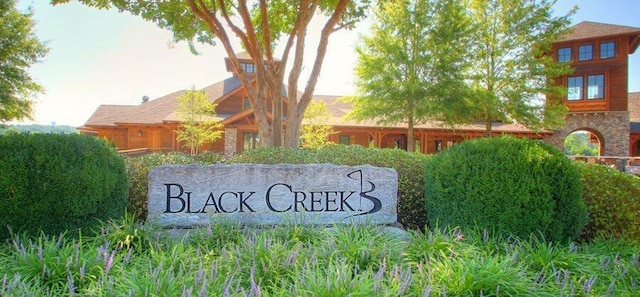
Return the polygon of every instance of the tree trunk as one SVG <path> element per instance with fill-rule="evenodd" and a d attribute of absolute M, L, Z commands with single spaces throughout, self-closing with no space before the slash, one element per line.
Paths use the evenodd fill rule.
<path fill-rule="evenodd" d="M 409 115 L 408 123 L 407 142 L 407 151 L 410 152 L 414 152 L 415 150 L 415 146 L 414 127 L 414 123 L 413 116 Z"/>
<path fill-rule="evenodd" d="M 492 119 L 491 117 L 487 117 L 485 122 L 486 136 L 488 137 L 492 137 Z"/>

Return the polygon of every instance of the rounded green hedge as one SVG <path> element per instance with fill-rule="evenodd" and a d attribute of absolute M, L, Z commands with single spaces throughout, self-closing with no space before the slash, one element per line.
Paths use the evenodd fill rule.
<path fill-rule="evenodd" d="M 431 158 L 425 164 L 425 193 L 427 213 L 430 226 L 449 227 L 475 227 L 491 229 L 501 233 L 527 238 L 532 234 L 540 234 L 550 241 L 568 241 L 578 238 L 587 220 L 587 212 L 582 196 L 582 189 L 579 172 L 568 158 L 548 144 L 534 140 L 509 137 L 485 138 L 466 141 Z"/>
<path fill-rule="evenodd" d="M 329 145 L 321 148 L 308 149 L 261 148 L 248 151 L 229 160 L 229 163 L 251 163 L 268 164 L 289 163 L 294 164 L 327 163 L 352 166 L 368 164 L 372 166 L 394 168 L 398 174 L 398 220 L 404 227 L 414 229 L 423 229 L 426 224 L 426 213 L 424 207 L 424 196 L 422 192 L 424 176 L 424 170 L 423 165 L 428 156 L 416 153 L 409 153 L 404 150 L 368 148 L 360 146 Z"/>
<path fill-rule="evenodd" d="M 125 210 L 128 185 L 123 159 L 105 141 L 92 137 L 75 134 L 13 134 L 0 136 L 0 199 L 2 203 L 0 210 L 0 238 L 4 240 L 9 237 L 8 226 L 14 233 L 21 232 L 34 235 L 41 231 L 47 234 L 57 234 L 67 231 L 90 230 L 102 221 L 122 216 Z"/>
<path fill-rule="evenodd" d="M 576 162 L 576 166 L 580 171 L 584 190 L 583 194 L 589 215 L 588 225 L 583 229 L 582 239 L 588 242 L 598 236 L 611 236 L 635 242 L 640 244 L 640 178 L 603 165 L 580 162 Z"/>

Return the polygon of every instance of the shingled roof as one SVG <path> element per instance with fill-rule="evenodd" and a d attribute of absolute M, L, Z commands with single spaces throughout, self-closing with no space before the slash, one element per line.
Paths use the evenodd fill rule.
<path fill-rule="evenodd" d="M 631 45 L 629 53 L 633 53 L 640 43 L 640 28 L 593 22 L 583 21 L 569 28 L 569 32 L 560 39 L 561 42 L 596 38 L 606 36 L 627 35 L 636 36 L 629 40 Z"/>
<path fill-rule="evenodd" d="M 187 91 L 181 90 L 138 105 L 101 105 L 87 121 L 84 126 L 86 127 L 95 126 L 117 126 L 117 124 L 158 124 L 167 121 L 177 121 L 175 111 L 178 106 L 178 98 Z M 219 99 L 232 92 L 241 86 L 240 80 L 236 77 L 232 77 L 204 88 L 203 89 L 207 94 L 211 103 Z"/>
<path fill-rule="evenodd" d="M 375 120 L 357 121 L 344 117 L 353 109 L 353 104 L 345 100 L 339 96 L 329 96 L 317 95 L 312 98 L 315 100 L 324 102 L 327 106 L 328 111 L 331 115 L 328 124 L 337 127 L 343 126 L 352 127 L 381 127 Z M 493 123 L 493 130 L 496 132 L 530 132 L 534 131 L 515 123 Z M 447 126 L 442 121 L 428 121 L 428 122 L 415 125 L 414 127 L 418 129 L 451 130 L 451 127 Z M 465 125 L 457 125 L 455 129 L 459 130 L 476 131 L 485 131 L 485 124 L 479 122 Z M 402 123 L 386 124 L 383 127 L 392 128 L 406 128 L 406 124 Z M 545 131 L 539 131 L 542 135 L 551 132 Z"/>

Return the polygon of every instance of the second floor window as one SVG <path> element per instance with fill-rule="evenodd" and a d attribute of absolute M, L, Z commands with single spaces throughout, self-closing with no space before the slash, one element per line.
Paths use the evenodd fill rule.
<path fill-rule="evenodd" d="M 582 92 L 583 84 L 583 77 L 581 76 L 578 76 L 574 77 L 568 77 L 567 84 L 568 88 L 567 93 L 567 100 L 581 100 L 583 91 Z"/>
<path fill-rule="evenodd" d="M 615 56 L 615 43 L 613 42 L 605 42 L 600 44 L 600 59 L 605 59 L 614 58 Z"/>
<path fill-rule="evenodd" d="M 241 69 L 242 67 L 243 72 L 248 73 L 254 73 L 256 72 L 255 68 L 255 64 L 251 63 L 240 63 Z"/>
<path fill-rule="evenodd" d="M 589 100 L 604 99 L 605 97 L 605 74 L 592 74 L 594 75 L 580 76 L 573 76 L 567 78 L 567 101 L 575 101 L 585 99 L 585 98 Z"/>
<path fill-rule="evenodd" d="M 604 75 L 600 74 L 601 75 L 589 75 L 587 78 L 588 83 L 587 90 L 587 99 L 603 99 L 604 97 Z"/>
<path fill-rule="evenodd" d="M 591 44 L 587 44 L 589 45 L 583 45 L 579 47 L 579 61 L 585 61 L 592 60 L 593 58 L 593 45 Z"/>
<path fill-rule="evenodd" d="M 559 48 L 558 51 L 558 62 L 562 63 L 563 62 L 571 62 L 572 60 L 571 53 L 572 51 L 571 47 L 566 47 L 564 48 Z"/>

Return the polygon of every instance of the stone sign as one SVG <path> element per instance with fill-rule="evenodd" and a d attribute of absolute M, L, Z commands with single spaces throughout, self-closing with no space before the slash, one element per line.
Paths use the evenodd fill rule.
<path fill-rule="evenodd" d="M 148 208 L 148 219 L 166 227 L 186 227 L 201 226 L 214 221 L 228 221 L 249 224 L 277 224 L 287 222 L 300 222 L 310 224 L 359 223 L 366 222 L 376 224 L 395 223 L 397 219 L 397 172 L 393 169 L 368 166 L 341 166 L 326 164 L 287 165 L 256 165 L 248 164 L 226 165 L 217 164 L 212 166 L 190 165 L 165 165 L 152 168 L 149 175 Z"/>

